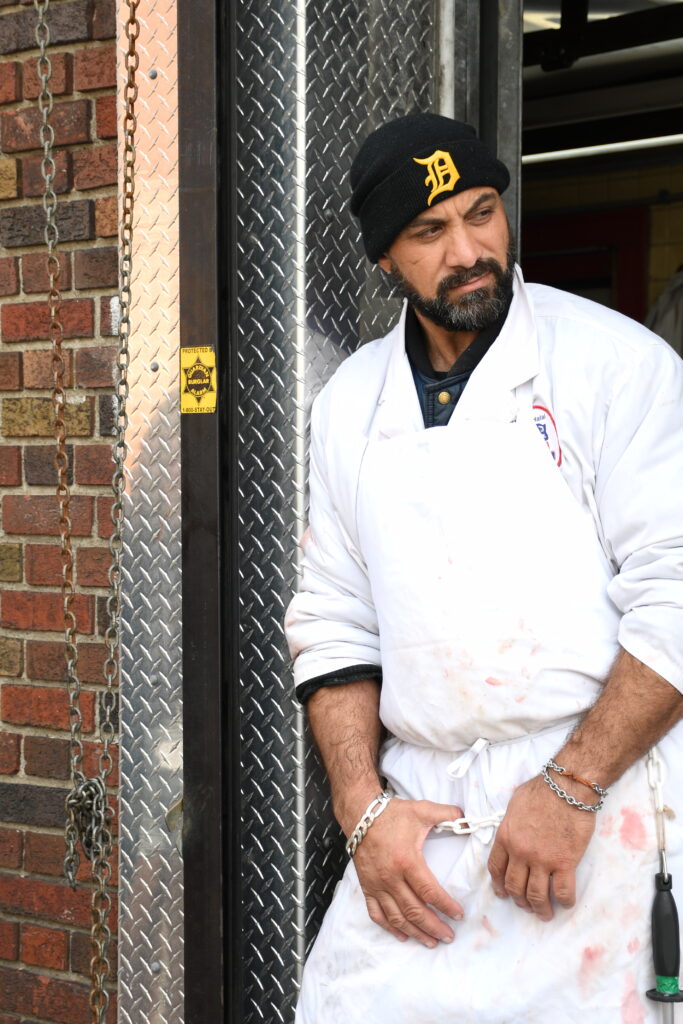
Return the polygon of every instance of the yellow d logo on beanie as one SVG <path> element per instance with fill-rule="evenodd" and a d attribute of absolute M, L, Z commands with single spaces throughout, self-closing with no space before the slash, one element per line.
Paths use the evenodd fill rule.
<path fill-rule="evenodd" d="M 425 185 L 432 188 L 426 204 L 430 206 L 434 198 L 441 193 L 452 190 L 455 186 L 460 176 L 449 153 L 441 150 L 437 150 L 427 158 L 413 158 L 415 163 L 427 166 L 427 175 L 425 179 Z"/>

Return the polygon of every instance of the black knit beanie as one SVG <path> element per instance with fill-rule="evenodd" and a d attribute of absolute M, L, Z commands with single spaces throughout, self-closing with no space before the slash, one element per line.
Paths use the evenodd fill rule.
<path fill-rule="evenodd" d="M 501 193 L 508 187 L 510 176 L 507 167 L 494 157 L 469 124 L 431 113 L 414 113 L 384 124 L 369 135 L 356 155 L 350 171 L 351 211 L 360 221 L 364 246 L 369 259 L 374 263 L 385 253 L 402 229 L 419 214 L 453 195 L 474 187 L 490 186 Z"/>

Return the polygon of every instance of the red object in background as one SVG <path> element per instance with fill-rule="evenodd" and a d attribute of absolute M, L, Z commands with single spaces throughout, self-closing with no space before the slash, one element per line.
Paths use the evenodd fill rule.
<path fill-rule="evenodd" d="M 647 266 L 649 239 L 649 209 L 633 206 L 614 210 L 590 213 L 541 216 L 525 219 L 522 226 L 523 253 L 521 263 L 526 280 L 550 285 L 579 293 L 590 290 L 592 282 L 597 287 L 610 285 L 612 298 L 611 305 L 620 312 L 642 323 L 647 310 Z"/>

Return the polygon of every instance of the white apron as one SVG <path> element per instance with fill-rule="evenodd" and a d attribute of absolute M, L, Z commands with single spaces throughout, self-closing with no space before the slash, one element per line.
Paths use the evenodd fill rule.
<path fill-rule="evenodd" d="M 466 817 L 504 811 L 514 787 L 538 773 L 545 760 L 556 753 L 579 714 L 592 704 L 617 652 L 618 613 L 604 593 L 613 572 L 600 546 L 593 521 L 572 496 L 533 420 L 531 382 L 510 390 L 476 387 L 474 375 L 447 427 L 395 432 L 380 411 L 363 459 L 357 501 L 358 542 L 367 566 L 379 622 L 383 677 L 380 717 L 392 735 L 382 752 L 381 771 L 398 796 L 460 805 Z M 558 909 L 549 924 L 494 896 L 486 866 L 494 829 L 465 836 L 432 833 L 425 843 L 425 857 L 442 885 L 464 906 L 454 943 L 429 950 L 413 939 L 402 944 L 370 921 L 352 862 L 342 879 L 306 966 L 296 1024 L 578 1024 L 655 1024 L 662 1012 L 643 995 L 654 984 L 649 937 L 649 916 L 657 861 L 652 800 L 644 762 L 637 763 L 612 788 L 578 872 L 576 908 Z M 673 879 L 682 842 L 677 822 L 668 828 Z M 666 740 L 661 749 L 665 763 L 671 748 Z M 410 400 L 410 380 L 401 393 Z"/>

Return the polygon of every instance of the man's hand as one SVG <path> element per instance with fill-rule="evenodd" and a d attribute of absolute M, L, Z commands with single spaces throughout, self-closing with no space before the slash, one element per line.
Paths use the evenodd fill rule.
<path fill-rule="evenodd" d="M 434 824 L 463 816 L 460 808 L 426 801 L 411 801 L 395 798 L 369 829 L 354 857 L 354 863 L 366 901 L 369 915 L 374 922 L 403 942 L 408 937 L 416 938 L 429 948 L 437 947 L 438 941 L 451 942 L 454 936 L 453 930 L 434 913 L 433 907 L 452 919 L 459 920 L 463 917 L 462 907 L 440 885 L 426 864 L 422 853 L 423 841 Z"/>
<path fill-rule="evenodd" d="M 551 888 L 556 901 L 566 908 L 574 906 L 576 889 L 575 870 L 588 845 L 596 825 L 596 814 L 580 810 L 557 796 L 542 778 L 535 777 L 519 787 L 512 796 L 489 857 L 488 865 L 496 895 L 504 898 L 509 895 L 519 907 L 535 914 L 542 920 L 549 921 L 552 917 Z M 590 803 L 584 787 L 582 793 L 575 791 L 574 795 Z M 569 789 L 569 780 L 561 780 L 563 788 Z"/>

